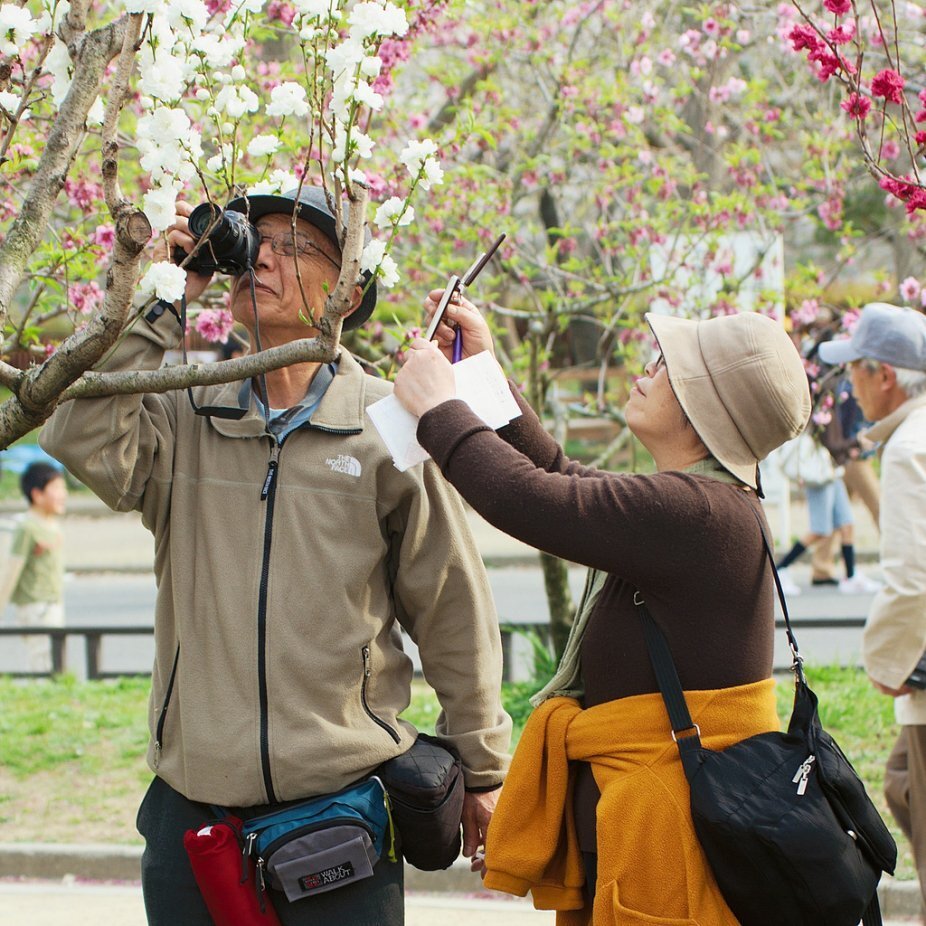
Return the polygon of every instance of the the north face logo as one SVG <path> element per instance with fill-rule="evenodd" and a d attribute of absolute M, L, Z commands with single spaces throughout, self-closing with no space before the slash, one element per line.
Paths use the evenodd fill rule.
<path fill-rule="evenodd" d="M 304 876 L 299 879 L 299 884 L 303 891 L 311 891 L 352 878 L 355 873 L 352 863 L 347 860 L 339 864 Z"/>
<path fill-rule="evenodd" d="M 330 458 L 326 459 L 326 464 L 330 467 L 333 472 L 346 474 L 357 477 L 361 476 L 361 465 L 359 461 L 352 456 L 342 454 L 335 458 Z"/>

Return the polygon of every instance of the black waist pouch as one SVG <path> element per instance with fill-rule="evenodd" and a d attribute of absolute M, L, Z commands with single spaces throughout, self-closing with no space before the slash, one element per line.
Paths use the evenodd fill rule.
<path fill-rule="evenodd" d="M 419 869 L 428 871 L 444 869 L 450 866 L 459 855 L 461 847 L 461 823 L 464 793 L 464 784 L 461 760 L 457 752 L 448 744 L 426 734 L 420 734 L 409 750 L 383 764 L 376 773 L 386 787 L 391 801 L 394 823 L 400 832 L 403 855 L 410 864 Z"/>

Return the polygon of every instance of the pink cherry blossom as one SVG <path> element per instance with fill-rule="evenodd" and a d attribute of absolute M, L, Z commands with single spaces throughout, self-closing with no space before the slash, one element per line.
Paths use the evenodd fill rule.
<path fill-rule="evenodd" d="M 900 155 L 901 151 L 900 145 L 895 141 L 891 139 L 887 139 L 883 144 L 881 148 L 881 158 L 887 160 L 892 160 L 896 158 Z"/>
<path fill-rule="evenodd" d="M 823 0 L 823 4 L 826 9 L 838 16 L 844 15 L 851 10 L 851 0 Z"/>
<path fill-rule="evenodd" d="M 871 91 L 873 96 L 883 97 L 889 102 L 900 104 L 903 99 L 904 78 L 894 70 L 888 68 L 878 72 L 871 82 Z"/>
<path fill-rule="evenodd" d="M 871 108 L 871 103 L 868 98 L 852 91 L 847 99 L 843 101 L 840 105 L 842 109 L 855 119 L 862 120 L 867 116 Z"/>
<path fill-rule="evenodd" d="M 195 331 L 211 343 L 226 343 L 233 327 L 234 321 L 230 312 L 225 309 L 203 309 L 197 316 L 195 322 Z"/>
<path fill-rule="evenodd" d="M 73 284 L 68 289 L 68 302 L 74 309 L 82 314 L 89 314 L 102 304 L 105 294 L 98 284 L 94 281 Z"/>
<path fill-rule="evenodd" d="M 812 51 L 820 48 L 822 43 L 818 35 L 811 25 L 799 24 L 793 26 L 787 36 L 792 45 L 793 51 L 800 51 L 804 49 L 808 49 Z"/>
<path fill-rule="evenodd" d="M 115 227 L 107 224 L 98 226 L 94 232 L 92 240 L 94 244 L 108 249 L 112 248 L 115 242 Z"/>
<path fill-rule="evenodd" d="M 909 276 L 902 281 L 899 287 L 899 291 L 903 299 L 907 302 L 912 302 L 921 294 L 921 287 L 916 278 Z"/>
<path fill-rule="evenodd" d="M 855 28 L 852 23 L 847 25 L 842 25 L 827 32 L 827 39 L 834 45 L 846 44 L 852 41 L 855 35 Z"/>

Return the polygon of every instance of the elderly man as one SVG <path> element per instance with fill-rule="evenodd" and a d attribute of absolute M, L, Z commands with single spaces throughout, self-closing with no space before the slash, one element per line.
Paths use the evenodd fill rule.
<path fill-rule="evenodd" d="M 139 812 L 138 825 L 146 843 L 141 875 L 150 925 L 207 926 L 212 922 L 194 881 L 183 843 L 184 832 L 216 817 L 216 804 L 245 819 L 269 813 L 278 805 L 335 792 L 363 778 L 414 744 L 417 731 L 399 716 L 409 703 L 412 664 L 402 650 L 400 625 L 418 644 L 424 672 L 442 704 L 436 732 L 457 747 L 467 790 L 463 808 L 464 851 L 473 855 L 481 843 L 507 766 L 510 720 L 500 706 L 501 656 L 499 630 L 485 571 L 466 524 L 462 503 L 431 462 L 401 474 L 365 414 L 366 407 L 392 390 L 343 351 L 334 363 L 300 363 L 251 381 L 194 390 L 195 405 L 184 392 L 77 400 L 62 406 L 45 427 L 41 443 L 115 510 L 138 510 L 154 536 L 157 596 L 148 760 L 155 777 Z M 297 202 L 294 194 L 234 200 L 227 208 L 246 214 L 260 235 L 253 297 L 248 273 L 233 280 L 231 313 L 265 348 L 313 335 L 310 324 L 338 279 L 341 258 L 336 223 L 321 189 L 306 186 Z M 402 869 L 385 851 L 368 876 L 293 902 L 275 891 L 269 893 L 282 924 L 392 925 L 403 922 Z M 104 369 L 156 369 L 181 333 L 173 306 L 139 320 Z M 193 249 L 184 203 L 155 257 Z M 375 304 L 375 287 L 357 284 L 347 329 L 364 324 Z M 201 294 L 211 277 L 189 273 L 186 296 L 190 302 Z"/>
<path fill-rule="evenodd" d="M 880 557 L 885 583 L 872 605 L 863 636 L 863 659 L 866 670 L 877 689 L 895 699 L 895 713 L 902 730 L 886 766 L 885 791 L 890 809 L 912 845 L 922 889 L 926 893 L 926 680 L 912 676 L 926 648 L 926 317 L 917 311 L 876 303 L 865 306 L 851 338 L 821 344 L 820 357 L 828 363 L 849 363 L 854 394 L 866 418 L 877 423 L 865 435 L 881 444 L 882 500 L 880 514 L 881 542 Z"/>

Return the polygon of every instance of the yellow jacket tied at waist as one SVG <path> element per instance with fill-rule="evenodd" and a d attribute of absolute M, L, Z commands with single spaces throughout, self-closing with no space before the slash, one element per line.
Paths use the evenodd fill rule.
<path fill-rule="evenodd" d="M 574 698 L 551 698 L 539 706 L 526 725 L 488 833 L 485 886 L 522 896 L 531 890 L 536 908 L 558 910 L 557 926 L 629 926 L 633 924 L 699 924 L 703 926 L 737 926 L 737 921 L 725 904 L 696 837 L 689 809 L 689 790 L 661 694 L 653 693 L 615 700 L 584 710 Z M 779 729 L 772 679 L 732 688 L 684 692 L 692 718 L 699 725 L 703 746 L 719 751 L 749 736 Z M 584 908 L 583 886 L 585 878 L 573 818 L 574 761 L 590 762 L 601 796 L 597 810 L 598 881 L 593 911 Z"/>

